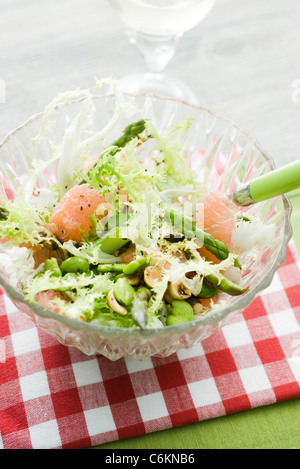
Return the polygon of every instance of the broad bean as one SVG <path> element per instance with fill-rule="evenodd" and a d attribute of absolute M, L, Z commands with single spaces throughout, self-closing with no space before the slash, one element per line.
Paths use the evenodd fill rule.
<path fill-rule="evenodd" d="M 169 307 L 166 323 L 167 326 L 176 325 L 191 321 L 194 317 L 194 314 L 192 306 L 187 302 L 182 300 L 174 300 L 171 304 L 170 309 Z"/>
<path fill-rule="evenodd" d="M 133 300 L 135 292 L 134 288 L 130 284 L 126 279 L 127 278 L 119 278 L 116 282 L 114 286 L 113 292 L 115 297 L 119 303 L 123 304 L 126 306 L 130 305 Z"/>
<path fill-rule="evenodd" d="M 89 263 L 87 259 L 76 256 L 69 258 L 62 262 L 60 268 L 63 275 L 69 273 L 79 273 L 88 272 L 89 270 Z"/>

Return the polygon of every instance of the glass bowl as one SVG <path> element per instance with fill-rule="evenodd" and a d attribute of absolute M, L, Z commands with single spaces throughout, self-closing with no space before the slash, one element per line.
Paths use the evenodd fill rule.
<path fill-rule="evenodd" d="M 140 360 L 153 356 L 166 357 L 183 348 L 189 348 L 215 333 L 249 305 L 258 294 L 270 284 L 276 271 L 285 262 L 287 245 L 292 235 L 290 219 L 291 206 L 286 196 L 282 196 L 243 209 L 245 213 L 253 215 L 266 223 L 274 223 L 276 235 L 273 245 L 262 247 L 258 260 L 243 266 L 243 280 L 249 287 L 248 291 L 241 296 L 235 297 L 226 296 L 226 305 L 197 318 L 191 322 L 180 325 L 146 330 L 118 328 L 90 324 L 62 316 L 37 304 L 29 304 L 24 298 L 22 292 L 12 287 L 5 269 L 0 271 L 0 285 L 19 310 L 29 316 L 36 325 L 65 345 L 77 348 L 87 355 L 100 354 L 112 360 L 127 356 Z M 177 100 L 150 95 L 142 95 L 133 97 L 140 110 L 131 118 L 130 122 L 143 118 L 153 118 L 158 129 L 162 129 L 187 118 L 193 118 L 193 123 L 186 136 L 184 149 L 198 180 L 208 183 L 213 191 L 222 191 L 228 194 L 251 177 L 257 176 L 274 169 L 274 162 L 262 149 L 256 139 L 250 136 L 230 120 L 216 115 L 204 108 L 187 104 Z M 34 160 L 47 158 L 53 149 L 53 143 L 60 144 L 67 128 L 78 116 L 82 107 L 86 102 L 86 97 L 56 105 L 51 132 L 39 144 L 33 139 L 40 131 L 43 113 L 33 116 L 21 126 L 10 133 L 0 145 L 0 186 L 2 198 L 13 198 L 18 186 L 17 176 L 29 174 Z M 110 95 L 92 97 L 95 112 L 91 130 L 96 131 L 103 128 L 115 111 L 115 95 Z M 54 164 L 41 174 L 38 182 L 41 187 L 55 181 L 56 168 Z M 114 129 L 115 137 L 119 136 L 121 132 L 129 122 L 124 117 Z"/>

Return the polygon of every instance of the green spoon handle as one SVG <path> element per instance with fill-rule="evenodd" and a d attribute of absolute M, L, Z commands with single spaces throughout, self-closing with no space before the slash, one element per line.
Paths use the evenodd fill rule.
<path fill-rule="evenodd" d="M 269 199 L 287 193 L 300 187 L 300 159 L 294 162 L 269 172 L 238 187 L 231 196 L 231 197 L 237 205 L 246 206 Z"/>

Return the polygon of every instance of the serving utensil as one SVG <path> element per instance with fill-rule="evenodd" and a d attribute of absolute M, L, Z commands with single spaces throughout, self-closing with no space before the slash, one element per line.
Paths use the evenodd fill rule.
<path fill-rule="evenodd" d="M 298 188 L 300 188 L 300 160 L 298 160 L 289 164 L 269 172 L 237 187 L 237 189 L 229 196 L 237 205 L 244 206 L 248 206 L 280 195 L 285 194 Z"/>

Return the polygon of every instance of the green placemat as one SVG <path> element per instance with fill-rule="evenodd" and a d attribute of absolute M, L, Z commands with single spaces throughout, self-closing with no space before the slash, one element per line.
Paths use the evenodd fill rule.
<path fill-rule="evenodd" d="M 177 428 L 170 429 L 119 441 L 111 442 L 94 448 L 99 449 L 131 450 L 138 449 L 300 449 L 300 398 L 267 406 L 260 407 L 247 411 L 196 423 Z M 292 222 L 295 242 L 300 252 L 300 189 L 288 195 L 293 205 Z"/>
<path fill-rule="evenodd" d="M 300 400 L 293 400 L 258 408 L 240 413 L 196 423 L 173 429 L 161 431 L 99 446 L 95 449 L 113 449 L 117 450 L 142 449 L 254 449 L 300 449 L 300 430 L 299 426 Z"/>

